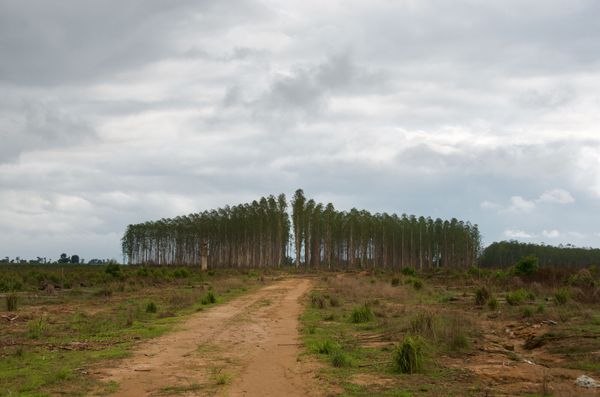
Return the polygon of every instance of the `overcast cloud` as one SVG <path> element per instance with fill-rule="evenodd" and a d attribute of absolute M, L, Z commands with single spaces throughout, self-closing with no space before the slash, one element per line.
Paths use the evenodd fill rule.
<path fill-rule="evenodd" d="M 164 1 L 0 0 L 0 256 L 57 257 L 62 251 L 84 257 L 120 258 L 120 238 L 126 225 L 251 200 L 265 194 L 285 192 L 289 196 L 300 186 L 308 195 L 346 210 L 354 206 L 371 210 L 468 220 L 479 225 L 486 244 L 504 239 L 600 247 L 600 226 L 594 220 L 600 206 L 600 2 L 593 0 L 509 0 L 489 2 L 416 0 L 384 1 Z"/>

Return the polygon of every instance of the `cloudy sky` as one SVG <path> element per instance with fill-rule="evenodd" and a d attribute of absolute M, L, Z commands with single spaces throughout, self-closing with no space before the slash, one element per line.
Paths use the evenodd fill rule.
<path fill-rule="evenodd" d="M 504 239 L 600 247 L 600 72 L 600 2 L 593 0 L 556 0 L 448 1 L 442 0 L 294 1 L 164 1 L 0 0 L 0 256 L 30 257 L 77 253 L 84 258 L 120 258 L 119 240 L 127 224 L 247 201 L 269 193 L 291 193 L 300 186 L 315 199 L 334 202 L 339 209 L 357 208 L 446 218 L 455 217 L 479 224 L 486 244 Z"/>

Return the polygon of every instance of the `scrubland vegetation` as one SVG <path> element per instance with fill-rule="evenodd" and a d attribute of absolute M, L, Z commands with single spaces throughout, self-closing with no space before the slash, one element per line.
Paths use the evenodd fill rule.
<path fill-rule="evenodd" d="M 586 392 L 575 388 L 574 379 L 583 373 L 596 378 L 600 377 L 600 299 L 599 273 L 593 268 L 572 271 L 553 268 L 540 268 L 526 258 L 510 269 L 500 271 L 474 268 L 450 271 L 415 272 L 411 269 L 400 273 L 364 272 L 331 273 L 321 276 L 317 287 L 307 299 L 307 308 L 302 318 L 302 337 L 308 352 L 320 358 L 324 365 L 319 376 L 342 394 L 352 396 L 389 396 L 448 395 L 460 396 L 529 395 L 569 395 Z"/>

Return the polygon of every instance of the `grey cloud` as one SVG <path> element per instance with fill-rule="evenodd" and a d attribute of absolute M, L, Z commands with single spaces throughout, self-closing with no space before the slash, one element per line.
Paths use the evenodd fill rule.
<path fill-rule="evenodd" d="M 1 136 L 0 193 L 0 255 L 51 255 L 75 242 L 85 257 L 118 257 L 119 237 L 126 224 L 244 201 L 260 195 L 304 188 L 308 194 L 346 209 L 355 206 L 372 210 L 467 219 L 480 224 L 486 243 L 505 237 L 504 230 L 527 231 L 542 237 L 542 231 L 580 232 L 586 244 L 599 244 L 588 215 L 600 211 L 600 142 L 596 137 L 598 93 L 600 88 L 598 2 L 582 0 L 572 2 L 537 0 L 488 3 L 467 1 L 365 2 L 328 3 L 327 8 L 308 2 L 277 3 L 277 7 L 252 1 L 220 2 L 83 2 L 70 0 L 59 5 L 40 1 L 0 0 L 0 132 Z M 565 189 L 577 198 L 571 205 L 541 204 L 532 212 L 502 214 L 481 207 L 482 202 L 507 204 L 512 196 L 533 199 L 554 188 Z M 36 231 L 27 225 L 47 225 L 46 230 Z M 30 248 L 30 240 L 43 252 Z"/>

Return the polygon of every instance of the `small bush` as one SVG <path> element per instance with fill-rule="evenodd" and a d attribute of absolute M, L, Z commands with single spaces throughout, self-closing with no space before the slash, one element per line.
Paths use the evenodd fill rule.
<path fill-rule="evenodd" d="M 15 311 L 17 310 L 18 302 L 18 298 L 16 294 L 10 294 L 6 296 L 6 310 L 10 312 Z"/>
<path fill-rule="evenodd" d="M 402 274 L 403 274 L 407 276 L 416 276 L 416 272 L 414 268 L 410 267 L 406 267 L 401 270 Z"/>
<path fill-rule="evenodd" d="M 533 316 L 534 312 L 534 310 L 530 307 L 525 307 L 522 314 L 524 318 L 528 318 Z"/>
<path fill-rule="evenodd" d="M 530 255 L 522 258 L 517 262 L 513 268 L 513 272 L 517 275 L 527 276 L 535 273 L 539 268 L 539 262 L 538 258 L 534 255 Z"/>
<path fill-rule="evenodd" d="M 506 296 L 506 300 L 508 304 L 513 306 L 520 305 L 525 299 L 527 295 L 527 293 L 522 289 L 520 289 L 515 291 L 507 293 Z"/>
<path fill-rule="evenodd" d="M 315 351 L 320 354 L 325 354 L 329 355 L 340 349 L 340 347 L 337 343 L 332 341 L 328 339 L 316 343 L 315 347 Z"/>
<path fill-rule="evenodd" d="M 555 292 L 554 297 L 555 302 L 559 305 L 565 305 L 569 299 L 569 295 L 567 290 L 565 289 L 560 289 Z"/>
<path fill-rule="evenodd" d="M 392 286 L 396 286 L 400 285 L 400 278 L 396 277 L 394 277 L 393 279 L 392 277 L 391 284 Z"/>
<path fill-rule="evenodd" d="M 148 302 L 146 306 L 146 313 L 157 313 L 157 305 L 153 302 Z"/>
<path fill-rule="evenodd" d="M 329 302 L 332 307 L 338 307 L 342 304 L 341 303 L 338 297 L 334 296 L 330 296 L 329 298 Z"/>
<path fill-rule="evenodd" d="M 545 306 L 542 304 L 541 304 L 537 306 L 536 311 L 537 313 L 541 314 L 545 312 Z"/>
<path fill-rule="evenodd" d="M 330 359 L 331 363 L 333 366 L 338 368 L 347 367 L 351 366 L 351 361 L 349 356 L 345 353 L 340 350 L 336 350 L 331 354 Z"/>
<path fill-rule="evenodd" d="M 174 277 L 179 279 L 188 278 L 190 277 L 190 273 L 187 269 L 183 268 L 179 268 L 181 269 L 176 269 L 173 273 L 173 275 Z"/>
<path fill-rule="evenodd" d="M 417 279 L 416 278 L 413 282 L 413 286 L 417 291 L 422 289 L 423 287 L 423 282 L 421 280 Z"/>
<path fill-rule="evenodd" d="M 106 266 L 105 271 L 106 273 L 111 275 L 111 276 L 116 278 L 120 278 L 122 277 L 121 268 L 118 264 L 114 263 L 110 263 Z"/>
<path fill-rule="evenodd" d="M 393 356 L 393 360 L 398 371 L 402 373 L 411 374 L 418 372 L 422 369 L 424 358 L 421 339 L 406 336 L 403 341 L 396 349 Z"/>
<path fill-rule="evenodd" d="M 498 302 L 496 298 L 495 297 L 491 297 L 488 301 L 488 305 L 489 309 L 494 311 L 497 310 L 498 306 Z"/>
<path fill-rule="evenodd" d="M 320 295 L 312 295 L 311 298 L 311 306 L 315 308 L 323 309 L 326 307 L 326 303 L 325 298 Z"/>
<path fill-rule="evenodd" d="M 354 308 L 351 315 L 351 319 L 352 323 L 365 323 L 374 320 L 374 315 L 370 307 L 367 304 Z"/>
<path fill-rule="evenodd" d="M 216 296 L 213 291 L 209 291 L 202 297 L 201 302 L 202 305 L 212 304 L 216 303 L 217 299 Z"/>
<path fill-rule="evenodd" d="M 490 298 L 490 293 L 487 289 L 486 287 L 481 287 L 476 290 L 475 295 L 475 304 L 479 306 L 482 306 L 486 304 L 486 303 Z"/>

